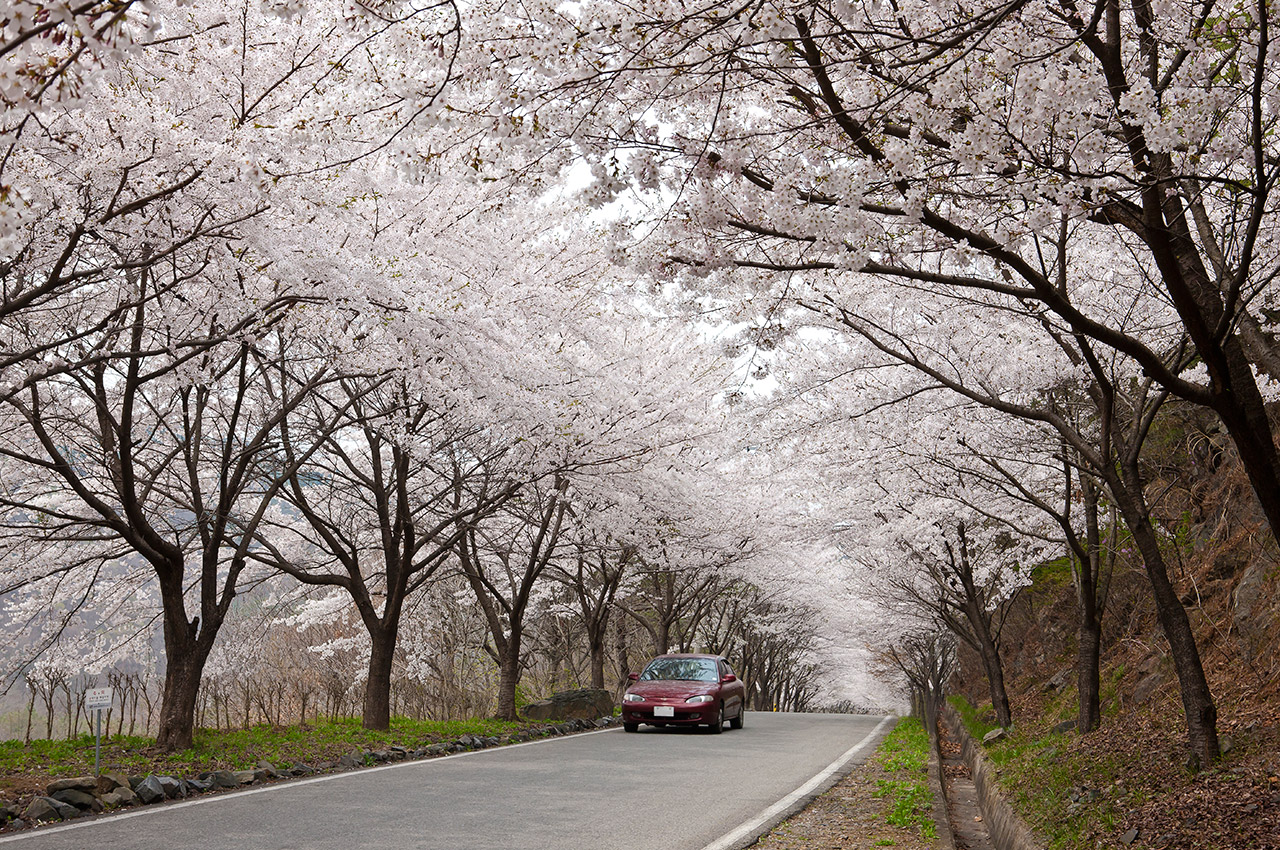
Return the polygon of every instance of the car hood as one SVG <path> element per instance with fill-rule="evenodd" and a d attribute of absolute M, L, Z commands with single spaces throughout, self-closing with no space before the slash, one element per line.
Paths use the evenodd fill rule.
<path fill-rule="evenodd" d="M 684 698 L 700 694 L 707 694 L 714 693 L 716 689 L 716 683 L 712 682 L 677 680 L 657 680 L 633 682 L 627 691 L 643 696 L 648 699 L 661 698 Z"/>

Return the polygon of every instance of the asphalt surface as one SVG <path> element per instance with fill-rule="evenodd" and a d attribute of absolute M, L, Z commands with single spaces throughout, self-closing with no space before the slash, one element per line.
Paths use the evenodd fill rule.
<path fill-rule="evenodd" d="M 125 813 L 25 831 L 0 840 L 18 850 L 162 850 L 203 847 L 245 850 L 352 850 L 356 848 L 446 850 L 718 850 L 741 846 L 870 755 L 893 721 L 878 717 L 747 713 L 745 728 L 714 735 L 701 731 L 643 728 L 634 735 L 615 729 L 423 761 L 403 763 L 136 809 Z"/>

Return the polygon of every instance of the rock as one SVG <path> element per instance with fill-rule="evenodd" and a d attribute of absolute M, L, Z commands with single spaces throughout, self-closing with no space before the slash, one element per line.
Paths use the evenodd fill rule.
<path fill-rule="evenodd" d="M 1139 834 L 1139 829 L 1135 827 L 1128 830 L 1120 837 L 1120 843 L 1125 846 L 1131 846 L 1136 840 Z"/>
<path fill-rule="evenodd" d="M 214 789 L 214 784 L 212 779 L 191 778 L 186 780 L 186 785 L 189 791 L 195 793 L 205 792 Z"/>
<path fill-rule="evenodd" d="M 391 753 L 387 750 L 375 750 L 370 752 L 370 756 L 374 762 L 381 764 L 381 763 L 385 763 L 391 760 Z"/>
<path fill-rule="evenodd" d="M 178 778 L 167 776 L 158 776 L 157 778 L 164 793 L 167 798 L 172 799 L 185 798 L 186 794 L 186 790 L 184 781 Z"/>
<path fill-rule="evenodd" d="M 337 763 L 339 767 L 352 768 L 365 765 L 365 755 L 363 751 L 359 750 L 355 750 L 339 758 Z"/>
<path fill-rule="evenodd" d="M 62 779 L 49 783 L 46 789 L 46 793 L 51 796 L 59 791 L 68 790 L 76 790 L 91 793 L 97 788 L 97 778 L 92 776 L 82 776 L 73 778 Z"/>
<path fill-rule="evenodd" d="M 317 771 L 325 771 L 334 769 L 337 765 L 333 762 L 325 761 L 327 762 L 320 762 L 317 766 Z"/>
<path fill-rule="evenodd" d="M 24 814 L 25 819 L 32 821 L 50 821 L 64 819 L 59 807 L 75 808 L 49 797 L 37 796 L 28 806 Z"/>
<path fill-rule="evenodd" d="M 612 713 L 615 703 L 612 693 L 602 689 L 579 689 L 552 694 L 549 698 L 525 706 L 522 713 L 529 720 L 566 720 L 573 719 L 590 720 L 605 714 Z"/>
<path fill-rule="evenodd" d="M 602 717 L 596 720 L 594 724 L 598 728 L 602 728 L 610 726 L 612 723 L 612 718 Z"/>
<path fill-rule="evenodd" d="M 136 794 L 127 785 L 125 786 L 116 788 L 103 794 L 100 799 L 105 808 L 110 809 L 126 806 L 137 805 L 140 801 Z"/>
<path fill-rule="evenodd" d="M 98 792 L 103 794 L 108 793 L 120 788 L 132 789 L 129 778 L 123 774 L 107 772 L 100 775 L 97 779 L 96 788 Z"/>
<path fill-rule="evenodd" d="M 131 790 L 136 790 L 138 786 L 145 778 L 143 775 L 129 775 L 128 780 Z"/>
<path fill-rule="evenodd" d="M 1269 565 L 1261 560 L 1257 560 L 1247 569 L 1232 594 L 1233 619 L 1237 627 L 1247 629 L 1254 614 L 1258 601 L 1265 586 L 1265 580 Z"/>
<path fill-rule="evenodd" d="M 429 755 L 441 755 L 449 751 L 450 745 L 443 743 L 435 743 L 426 748 L 425 752 Z"/>
<path fill-rule="evenodd" d="M 316 769 L 305 763 L 295 763 L 287 772 L 292 776 L 306 776 L 314 774 Z"/>
<path fill-rule="evenodd" d="M 1222 735 L 1219 740 L 1220 752 L 1223 756 L 1229 753 L 1235 748 L 1234 739 L 1229 735 Z"/>
<path fill-rule="evenodd" d="M 233 771 L 233 775 L 239 785 L 252 784 L 258 780 L 256 771 L 250 770 Z"/>
<path fill-rule="evenodd" d="M 1042 689 L 1048 692 L 1055 692 L 1069 685 L 1074 677 L 1074 668 L 1068 667 L 1060 671 L 1047 681 Z"/>
<path fill-rule="evenodd" d="M 48 795 L 54 799 L 72 805 L 83 811 L 101 812 L 104 804 L 94 795 L 78 789 L 70 788 L 58 791 Z"/>
<path fill-rule="evenodd" d="M 209 777 L 213 784 L 213 788 L 218 789 L 227 789 L 239 787 L 240 781 L 237 777 L 236 773 L 226 770 L 220 770 L 212 773 Z"/>
<path fill-rule="evenodd" d="M 145 804 L 151 804 L 162 801 L 166 798 L 164 789 L 158 777 L 148 774 L 133 790 L 140 801 Z"/>
<path fill-rule="evenodd" d="M 1171 680 L 1164 670 L 1157 670 L 1141 678 L 1134 688 L 1132 696 L 1133 703 L 1144 704 L 1150 701 L 1157 692 Z"/>
<path fill-rule="evenodd" d="M 262 760 L 256 764 L 256 769 L 263 772 L 264 778 L 271 779 L 277 779 L 282 775 L 270 761 Z"/>
<path fill-rule="evenodd" d="M 1006 739 L 1008 734 L 1006 728 L 998 728 L 988 731 L 983 737 L 982 741 L 983 745 L 989 745 L 997 742 Z"/>
<path fill-rule="evenodd" d="M 18 817 L 18 810 L 14 804 L 7 800 L 0 800 L 0 826 L 8 821 Z"/>
<path fill-rule="evenodd" d="M 1052 732 L 1061 734 L 1072 731 L 1078 727 L 1078 720 L 1073 719 L 1063 721 L 1055 725 Z"/>

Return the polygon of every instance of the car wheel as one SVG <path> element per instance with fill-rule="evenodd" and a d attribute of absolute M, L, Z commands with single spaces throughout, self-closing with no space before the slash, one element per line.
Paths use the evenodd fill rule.
<path fill-rule="evenodd" d="M 740 704 L 737 716 L 730 721 L 730 725 L 731 729 L 738 730 L 744 728 L 744 716 L 745 710 L 743 704 Z"/>
<path fill-rule="evenodd" d="M 639 727 L 639 723 L 634 723 L 624 722 L 623 725 L 624 731 L 628 733 L 632 733 L 637 732 Z"/>
<path fill-rule="evenodd" d="M 723 706 L 721 706 L 713 723 L 709 725 L 709 729 L 712 734 L 721 734 L 724 730 L 724 715 Z"/>

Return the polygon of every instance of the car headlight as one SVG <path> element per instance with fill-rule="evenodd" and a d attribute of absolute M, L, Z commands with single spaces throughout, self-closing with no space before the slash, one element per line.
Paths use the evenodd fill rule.
<path fill-rule="evenodd" d="M 624 702 L 639 702 L 644 701 L 644 697 L 638 694 L 627 692 L 623 698 Z"/>
<path fill-rule="evenodd" d="M 697 704 L 712 702 L 715 698 L 711 695 L 706 695 L 705 694 L 691 697 L 686 699 L 686 703 Z"/>

